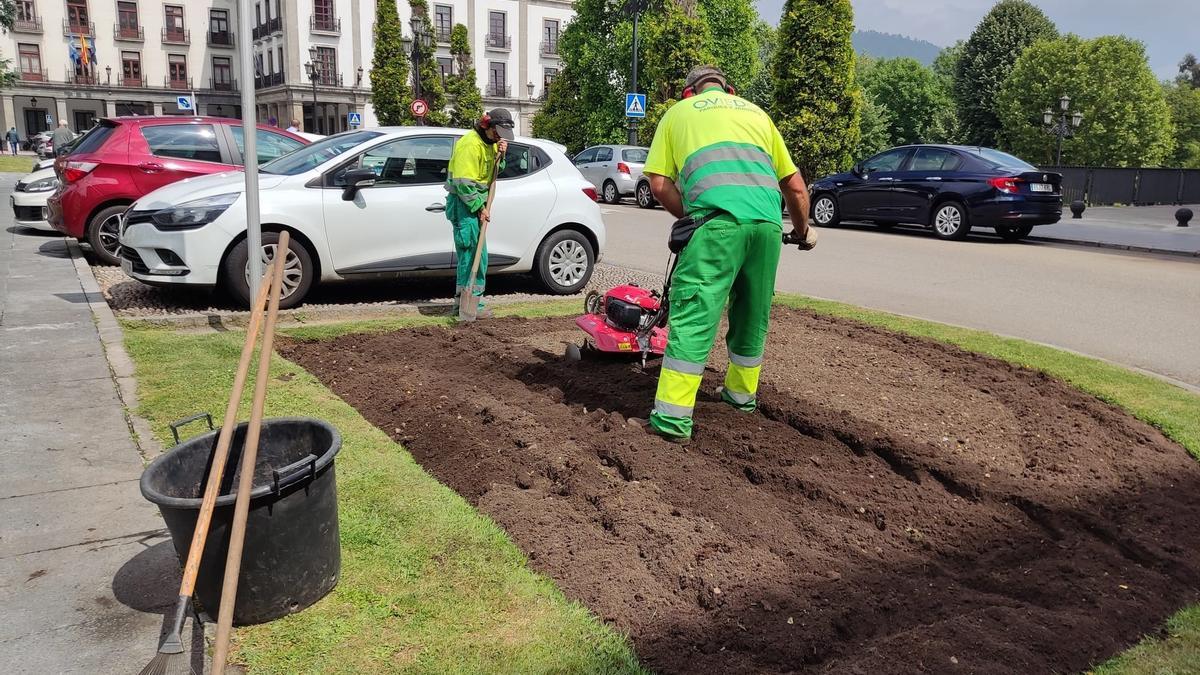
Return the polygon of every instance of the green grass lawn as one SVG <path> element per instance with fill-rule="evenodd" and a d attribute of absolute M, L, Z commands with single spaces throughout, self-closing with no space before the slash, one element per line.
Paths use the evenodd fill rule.
<path fill-rule="evenodd" d="M 31 172 L 34 162 L 33 158 L 29 156 L 13 156 L 9 154 L 0 154 L 0 172 L 8 172 L 25 174 Z"/>
<path fill-rule="evenodd" d="M 405 451 L 297 365 L 275 357 L 267 415 L 312 415 L 329 421 L 342 431 L 345 445 L 337 460 L 343 557 L 343 580 L 328 598 L 301 613 L 266 625 L 238 630 L 235 657 L 253 672 L 492 672 L 617 673 L 642 671 L 626 639 L 593 617 L 584 607 L 566 600 L 551 581 L 531 572 L 523 555 L 494 523 L 423 471 Z M 942 341 L 1048 373 L 1131 412 L 1200 456 L 1200 397 L 1161 381 L 1105 362 L 1014 339 L 798 296 L 779 296 L 779 304 L 847 318 L 901 332 Z M 141 415 L 149 420 L 159 441 L 167 442 L 169 421 L 201 411 L 222 412 L 240 349 L 241 333 L 200 334 L 126 325 L 126 346 L 137 364 Z M 1165 639 L 1149 639 L 1094 671 L 1098 675 L 1179 675 L 1200 672 L 1200 607 L 1184 609 L 1168 621 Z M 379 331 L 448 322 L 444 318 L 414 317 L 285 329 L 284 333 L 298 337 L 324 339 L 351 332 Z M 498 306 L 498 315 L 547 316 L 576 313 L 578 300 Z"/>

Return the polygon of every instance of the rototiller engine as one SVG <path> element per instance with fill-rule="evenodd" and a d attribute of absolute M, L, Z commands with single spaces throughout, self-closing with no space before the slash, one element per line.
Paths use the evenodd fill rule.
<path fill-rule="evenodd" d="M 644 363 L 648 355 L 662 356 L 667 345 L 666 308 L 663 296 L 656 290 L 646 289 L 633 284 L 628 284 L 612 288 L 602 295 L 596 291 L 589 293 L 585 300 L 585 314 L 576 319 L 576 323 L 588 336 L 583 345 L 582 350 L 619 354 L 640 355 Z M 581 357 L 581 348 L 575 345 L 568 345 L 568 355 L 573 358 Z"/>

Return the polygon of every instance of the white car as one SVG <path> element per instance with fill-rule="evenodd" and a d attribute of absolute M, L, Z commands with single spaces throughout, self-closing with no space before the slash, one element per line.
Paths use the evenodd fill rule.
<path fill-rule="evenodd" d="M 10 203 L 13 209 L 17 225 L 34 229 L 50 232 L 54 231 L 47 221 L 46 208 L 48 198 L 60 184 L 52 165 L 51 167 L 34 171 L 18 181 L 10 197 Z"/>
<path fill-rule="evenodd" d="M 400 127 L 342 132 L 262 165 L 259 178 L 264 260 L 273 259 L 279 230 L 291 231 L 282 307 L 298 305 L 314 283 L 415 273 L 453 275 L 456 263 L 451 226 L 445 216 L 447 166 L 454 143 L 467 131 L 428 127 Z M 489 272 L 533 273 L 552 294 L 572 294 L 584 288 L 604 247 L 606 234 L 594 190 L 560 149 L 550 142 L 520 137 L 509 143 L 505 170 L 500 174 L 488 232 Z M 235 171 L 187 179 L 161 188 L 137 200 L 122 216 L 120 241 L 123 270 L 136 279 L 154 285 L 224 286 L 237 300 L 249 305 L 243 172 Z"/>

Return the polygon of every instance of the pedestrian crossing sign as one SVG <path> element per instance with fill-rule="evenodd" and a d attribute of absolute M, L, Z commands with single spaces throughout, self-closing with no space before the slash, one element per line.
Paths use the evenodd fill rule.
<path fill-rule="evenodd" d="M 625 108 L 626 116 L 633 118 L 643 118 L 646 114 L 646 94 L 628 93 L 626 95 Z"/>
<path fill-rule="evenodd" d="M 355 112 L 348 112 L 348 126 L 353 129 L 361 126 L 362 122 L 361 113 Z"/>

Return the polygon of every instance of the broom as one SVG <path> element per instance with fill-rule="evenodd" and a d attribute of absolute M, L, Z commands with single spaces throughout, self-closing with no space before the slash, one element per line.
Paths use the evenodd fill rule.
<path fill-rule="evenodd" d="M 157 655 L 141 670 L 140 675 L 168 675 L 193 673 L 189 660 L 177 658 L 185 653 L 181 633 L 193 592 L 215 505 L 228 456 L 233 432 L 237 424 L 237 415 L 267 297 L 275 272 L 273 265 L 266 271 L 253 305 L 244 343 L 212 462 L 200 509 L 189 550 L 180 587 L 178 600 L 170 630 L 161 643 Z"/>

